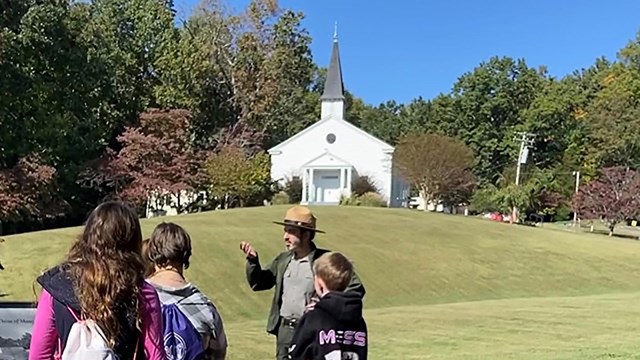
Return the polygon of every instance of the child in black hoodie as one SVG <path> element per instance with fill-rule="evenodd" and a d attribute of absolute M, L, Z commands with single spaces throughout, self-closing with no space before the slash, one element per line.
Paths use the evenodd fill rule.
<path fill-rule="evenodd" d="M 313 308 L 300 319 L 295 332 L 289 352 L 290 359 L 295 360 L 366 360 L 368 348 L 367 327 L 362 315 L 363 303 L 358 293 L 344 292 L 354 271 L 350 261 L 342 254 L 335 252 L 331 252 L 323 255 L 314 262 L 314 284 L 316 291 L 320 298 Z"/>

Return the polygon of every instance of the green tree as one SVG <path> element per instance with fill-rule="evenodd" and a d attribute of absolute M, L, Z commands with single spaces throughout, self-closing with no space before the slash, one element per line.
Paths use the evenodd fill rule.
<path fill-rule="evenodd" d="M 132 125 L 138 120 L 139 114 L 149 107 L 157 107 L 160 102 L 156 99 L 154 89 L 159 86 L 163 68 L 160 63 L 160 59 L 173 49 L 178 35 L 174 26 L 174 13 L 172 1 L 142 0 L 94 0 L 90 7 L 90 18 L 86 28 L 85 38 L 90 42 L 89 56 L 100 60 L 105 66 L 101 69 L 105 75 L 100 82 L 96 83 L 96 91 L 101 92 L 103 102 L 93 110 L 101 114 L 101 119 L 111 131 L 108 135 L 108 140 L 114 145 L 116 136 L 122 132 L 125 126 Z"/>
<path fill-rule="evenodd" d="M 495 182 L 504 168 L 513 161 L 517 148 L 512 139 L 515 127 L 523 122 L 523 111 L 529 107 L 544 83 L 545 73 L 528 67 L 524 60 L 514 60 L 507 57 L 503 58 L 493 57 L 487 62 L 482 63 L 471 72 L 462 75 L 453 87 L 454 115 L 447 127 L 448 133 L 461 139 L 474 150 L 475 158 L 474 172 L 482 183 Z"/>
<path fill-rule="evenodd" d="M 100 123 L 99 105 L 105 101 L 96 87 L 104 77 L 101 61 L 90 56 L 90 48 L 83 32 L 89 17 L 89 5 L 50 0 L 35 2 L 8 2 L 5 14 L 19 17 L 4 24 L 0 31 L 0 71 L 4 75 L 0 85 L 0 170 L 11 171 L 23 161 L 34 162 L 29 160 L 36 154 L 38 166 L 51 167 L 55 173 L 55 184 L 47 188 L 50 196 L 57 197 L 63 196 L 72 205 L 64 209 L 85 213 L 84 202 L 93 201 L 75 186 L 76 176 L 85 162 L 101 153 L 105 142 L 103 128 Z M 25 213 L 25 220 L 30 215 Z"/>
<path fill-rule="evenodd" d="M 209 158 L 206 164 L 209 177 L 208 181 L 211 193 L 219 197 L 223 197 L 228 194 L 239 198 L 242 206 L 246 204 L 248 200 L 265 193 L 265 189 L 269 188 L 271 184 L 270 173 L 270 163 L 268 154 L 261 152 L 251 157 L 246 155 L 243 149 L 236 146 L 224 146 L 216 153 Z M 267 199 L 271 198 L 271 195 L 264 198 Z"/>
<path fill-rule="evenodd" d="M 605 166 L 622 165 L 640 168 L 640 139 L 637 135 L 640 131 L 640 70 L 637 65 L 640 57 L 640 32 L 637 37 L 618 53 L 619 61 L 606 70 L 601 77 L 601 88 L 598 92 L 588 108 L 586 117 L 589 131 L 589 157 L 597 167 Z"/>
<path fill-rule="evenodd" d="M 397 143 L 398 138 L 402 135 L 402 129 L 398 127 L 400 111 L 402 110 L 402 105 L 392 100 L 391 100 L 376 107 L 364 110 L 360 116 L 360 127 L 367 132 L 375 136 L 384 141 L 392 144 Z"/>

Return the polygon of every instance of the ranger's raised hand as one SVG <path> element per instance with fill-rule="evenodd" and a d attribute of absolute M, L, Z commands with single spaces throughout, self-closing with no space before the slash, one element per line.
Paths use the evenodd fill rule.
<path fill-rule="evenodd" d="M 248 259 L 253 259 L 258 257 L 257 253 L 250 243 L 244 241 L 240 243 L 240 248 Z"/>

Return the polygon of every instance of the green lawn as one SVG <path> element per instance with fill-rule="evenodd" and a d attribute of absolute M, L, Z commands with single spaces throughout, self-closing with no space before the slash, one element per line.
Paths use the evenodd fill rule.
<path fill-rule="evenodd" d="M 366 314 L 371 330 L 371 359 L 559 359 L 640 358 L 639 322 L 640 304 L 640 241 L 496 223 L 480 219 L 412 211 L 347 207 L 317 207 L 318 225 L 328 233 L 317 237 L 318 246 L 342 251 L 352 258 L 368 292 L 365 302 Z M 285 206 L 220 211 L 193 215 L 143 220 L 144 232 L 149 235 L 154 225 L 163 220 L 180 223 L 191 233 L 194 243 L 194 256 L 187 276 L 214 299 L 226 321 L 231 346 L 229 359 L 272 359 L 273 339 L 264 332 L 271 292 L 252 293 L 244 278 L 244 260 L 238 245 L 242 239 L 253 242 L 265 264 L 282 249 L 281 228 L 269 222 L 283 218 Z M 59 262 L 79 228 L 10 236 L 0 248 L 0 257 L 7 269 L 0 274 L 0 292 L 8 293 L 7 300 L 34 300 L 33 281 L 39 272 Z"/>

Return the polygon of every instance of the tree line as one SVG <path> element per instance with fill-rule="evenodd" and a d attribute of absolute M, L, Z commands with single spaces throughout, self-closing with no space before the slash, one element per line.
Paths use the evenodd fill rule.
<path fill-rule="evenodd" d="M 186 192 L 220 198 L 232 193 L 242 205 L 254 205 L 280 191 L 269 179 L 269 163 L 265 150 L 317 121 L 326 70 L 314 62 L 309 48 L 312 39 L 302 25 L 303 13 L 280 7 L 276 0 L 253 0 L 241 11 L 231 11 L 223 1 L 204 0 L 186 20 L 177 19 L 172 2 L 152 0 L 7 0 L 0 11 L 0 183 L 0 233 L 79 224 L 98 202 L 113 197 L 128 199 L 141 207 L 159 187 L 174 195 Z M 546 67 L 531 68 L 524 59 L 493 56 L 459 77 L 450 90 L 431 99 L 417 98 L 403 105 L 392 100 L 375 106 L 346 91 L 346 120 L 398 147 L 398 158 L 419 159 L 406 149 L 420 149 L 420 139 L 430 136 L 452 152 L 440 151 L 443 161 L 430 157 L 430 162 L 440 175 L 415 173 L 430 181 L 413 181 L 433 199 L 450 202 L 470 202 L 479 210 L 501 210 L 516 206 L 525 214 L 533 212 L 560 219 L 573 210 L 574 171 L 581 171 L 583 183 L 597 179 L 605 168 L 637 169 L 640 164 L 640 118 L 640 36 L 621 49 L 616 60 L 595 59 L 593 65 L 558 79 L 548 74 Z M 522 168 L 519 187 L 514 185 L 516 161 L 520 145 L 513 135 L 518 132 L 535 133 L 528 162 Z M 207 208 L 200 195 L 183 204 L 174 204 L 182 213 Z M 448 158 L 469 171 L 457 172 L 441 164 Z M 457 182 L 441 182 L 443 174 Z M 155 197 L 156 201 L 171 201 L 168 196 Z"/>

